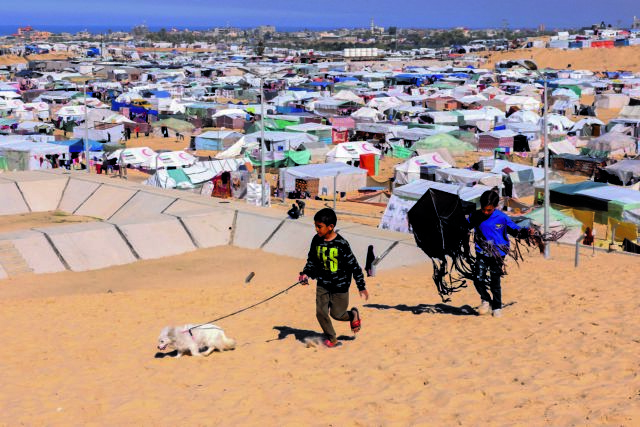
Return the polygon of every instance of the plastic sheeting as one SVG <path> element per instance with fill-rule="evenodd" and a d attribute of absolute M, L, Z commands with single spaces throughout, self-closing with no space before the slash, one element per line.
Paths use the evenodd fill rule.
<path fill-rule="evenodd" d="M 318 194 L 332 197 L 334 190 L 334 176 L 336 183 L 336 191 L 345 192 L 349 192 L 356 191 L 360 188 L 366 186 L 367 179 L 366 178 L 367 171 L 362 169 L 340 163 L 328 163 L 324 164 L 314 164 L 280 169 L 280 175 L 279 186 L 284 188 L 285 193 L 290 192 L 295 190 L 295 179 L 319 179 Z"/>

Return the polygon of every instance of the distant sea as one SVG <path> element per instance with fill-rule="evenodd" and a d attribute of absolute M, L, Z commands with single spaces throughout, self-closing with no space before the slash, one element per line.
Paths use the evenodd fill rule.
<path fill-rule="evenodd" d="M 5 25 L 0 25 L 0 36 L 4 36 L 13 34 L 17 32 L 18 27 L 30 25 L 36 30 L 41 31 L 48 31 L 54 33 L 61 33 L 65 32 L 74 34 L 85 30 L 93 34 L 100 34 L 107 33 L 108 30 L 130 32 L 134 25 L 79 25 L 75 24 L 63 25 L 35 25 L 24 23 L 25 24 Z M 186 29 L 193 30 L 206 30 L 217 27 L 223 27 L 226 25 L 217 25 L 201 26 L 195 25 L 191 26 L 187 25 L 148 25 L 149 31 L 158 31 L 162 28 L 168 29 L 172 28 L 176 28 L 180 30 Z M 276 26 L 276 30 L 288 32 L 293 31 L 300 31 L 307 29 L 317 31 L 332 29 L 328 27 L 301 26 L 299 27 L 282 27 Z M 249 26 L 241 26 L 238 28 L 256 28 Z"/>

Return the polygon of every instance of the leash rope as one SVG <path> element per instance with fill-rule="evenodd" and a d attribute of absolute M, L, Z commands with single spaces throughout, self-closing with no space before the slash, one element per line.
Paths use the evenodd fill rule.
<path fill-rule="evenodd" d="M 188 330 L 191 335 L 191 330 L 222 320 L 240 313 L 255 307 L 277 297 L 278 296 L 287 292 L 296 286 L 302 283 L 302 281 L 299 281 L 281 291 L 257 303 L 234 312 L 218 318 L 198 325 L 192 327 L 188 329 Z"/>

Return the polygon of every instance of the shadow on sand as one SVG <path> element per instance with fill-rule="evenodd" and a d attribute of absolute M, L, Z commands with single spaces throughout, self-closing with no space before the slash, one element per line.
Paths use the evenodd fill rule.
<path fill-rule="evenodd" d="M 406 312 L 410 312 L 417 315 L 426 313 L 431 314 L 447 314 L 461 316 L 477 316 L 478 312 L 472 307 L 468 305 L 457 307 L 444 304 L 419 304 L 415 306 L 410 306 L 402 304 L 391 306 L 379 304 L 365 304 L 364 307 L 373 308 L 380 310 L 394 310 Z"/>
<path fill-rule="evenodd" d="M 364 307 L 377 309 L 380 310 L 394 310 L 406 312 L 410 312 L 417 315 L 422 314 L 444 314 L 460 316 L 478 316 L 479 314 L 476 309 L 468 305 L 465 305 L 458 307 L 440 303 L 438 304 L 419 304 L 415 306 L 410 306 L 401 304 L 393 306 L 378 304 L 365 304 Z M 515 302 L 510 302 L 503 305 L 503 308 L 515 304 Z"/>
<path fill-rule="evenodd" d="M 293 335 L 297 341 L 303 343 L 307 343 L 309 339 L 315 339 L 319 340 L 325 338 L 324 335 L 315 331 L 294 328 L 286 326 L 276 326 L 272 327 L 279 332 L 278 337 L 265 341 L 268 342 L 286 339 L 289 335 Z M 340 341 L 350 341 L 356 338 L 352 336 L 341 335 L 336 338 Z"/>

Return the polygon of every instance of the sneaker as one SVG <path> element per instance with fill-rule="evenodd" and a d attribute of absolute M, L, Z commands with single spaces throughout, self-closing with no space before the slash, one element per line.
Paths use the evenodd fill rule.
<path fill-rule="evenodd" d="M 493 317 L 501 317 L 502 315 L 502 310 L 500 309 L 494 309 L 492 315 L 493 313 Z"/>
<path fill-rule="evenodd" d="M 479 315 L 485 315 L 490 313 L 491 312 L 491 308 L 489 302 L 483 300 L 481 304 L 478 308 L 477 311 Z"/>
<path fill-rule="evenodd" d="M 342 343 L 337 341 L 334 342 L 328 339 L 325 339 L 323 343 L 325 347 L 329 348 L 333 348 L 338 347 L 342 345 Z"/>

